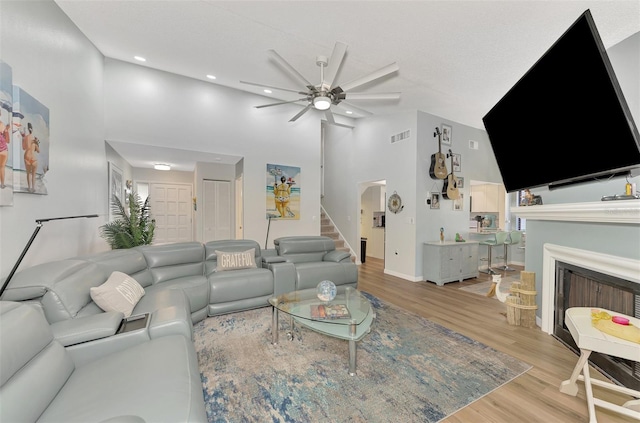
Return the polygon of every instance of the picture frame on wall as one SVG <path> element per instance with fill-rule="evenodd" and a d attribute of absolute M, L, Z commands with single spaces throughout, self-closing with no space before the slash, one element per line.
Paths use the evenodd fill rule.
<path fill-rule="evenodd" d="M 464 177 L 456 177 L 457 181 L 457 183 L 456 187 L 459 189 L 464 188 Z"/>
<path fill-rule="evenodd" d="M 440 193 L 438 192 L 433 192 L 431 193 L 430 194 L 430 209 L 439 209 L 440 207 Z"/>
<path fill-rule="evenodd" d="M 452 128 L 450 125 L 442 124 L 441 129 L 442 136 L 441 137 L 441 142 L 442 144 L 451 145 L 452 143 Z"/>
<path fill-rule="evenodd" d="M 108 202 L 109 217 L 109 221 L 113 221 L 112 203 L 114 196 L 118 198 L 122 204 L 123 196 L 123 174 L 122 170 L 117 167 L 114 163 L 108 161 L 108 177 L 109 189 L 108 191 L 109 195 Z"/>
<path fill-rule="evenodd" d="M 462 168 L 461 167 L 461 154 L 453 153 L 453 172 L 461 172 Z"/>
<path fill-rule="evenodd" d="M 459 198 L 453 200 L 453 210 L 456 211 L 461 211 L 463 210 L 463 206 L 464 200 L 463 201 L 464 195 L 465 194 L 460 193 Z"/>

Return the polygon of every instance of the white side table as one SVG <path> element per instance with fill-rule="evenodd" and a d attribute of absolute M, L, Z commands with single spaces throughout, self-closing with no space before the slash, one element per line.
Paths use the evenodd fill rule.
<path fill-rule="evenodd" d="M 591 307 L 573 307 L 566 310 L 565 315 L 565 322 L 581 353 L 570 379 L 563 381 L 560 387 L 560 392 L 576 397 L 578 391 L 577 380 L 584 381 L 590 419 L 589 423 L 597 423 L 595 411 L 595 405 L 640 420 L 640 400 L 629 400 L 621 406 L 598 398 L 594 398 L 593 394 L 592 385 L 629 395 L 637 398 L 640 397 L 640 392 L 608 382 L 590 378 L 588 359 L 592 351 L 630 360 L 640 362 L 640 345 L 614 336 L 608 335 L 592 326 L 591 319 Z M 626 315 L 599 308 L 599 310 L 605 311 L 614 316 L 622 316 L 628 318 L 631 324 L 640 328 L 640 320 Z"/>

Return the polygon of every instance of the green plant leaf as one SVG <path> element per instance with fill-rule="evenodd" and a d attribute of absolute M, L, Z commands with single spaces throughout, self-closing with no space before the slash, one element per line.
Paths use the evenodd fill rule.
<path fill-rule="evenodd" d="M 152 219 L 150 213 L 150 198 L 148 197 L 143 202 L 138 194 L 132 191 L 127 197 L 128 203 L 128 207 L 123 204 L 118 197 L 113 196 L 111 203 L 111 210 L 116 220 L 111 221 L 100 227 L 100 235 L 108 242 L 112 249 L 126 249 L 141 245 L 147 245 L 152 243 L 155 229 L 155 220 Z"/>

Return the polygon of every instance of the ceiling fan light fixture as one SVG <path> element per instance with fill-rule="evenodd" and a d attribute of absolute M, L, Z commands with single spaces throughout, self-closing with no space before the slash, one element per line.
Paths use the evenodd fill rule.
<path fill-rule="evenodd" d="M 329 97 L 325 96 L 318 96 L 313 99 L 313 102 L 314 106 L 317 110 L 321 110 L 321 111 L 329 109 L 331 104 L 331 100 Z"/>

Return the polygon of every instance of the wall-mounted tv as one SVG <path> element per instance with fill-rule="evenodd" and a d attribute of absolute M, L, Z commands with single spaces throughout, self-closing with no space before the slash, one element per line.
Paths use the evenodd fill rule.
<path fill-rule="evenodd" d="M 640 137 L 590 12 L 586 10 L 484 117 L 483 121 L 507 191 L 511 192 L 528 188 L 547 186 L 551 189 L 578 183 L 625 175 L 635 168 L 640 168 Z"/>

